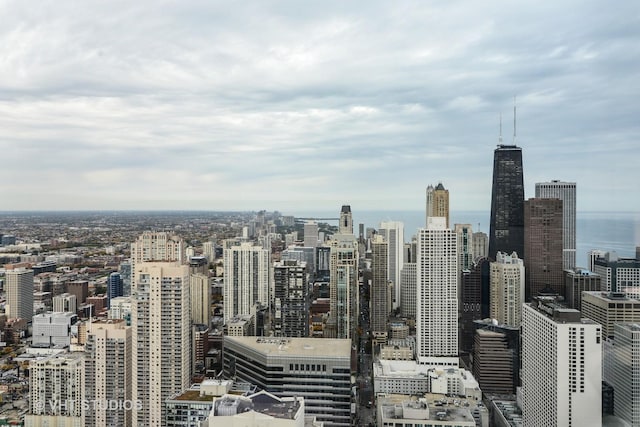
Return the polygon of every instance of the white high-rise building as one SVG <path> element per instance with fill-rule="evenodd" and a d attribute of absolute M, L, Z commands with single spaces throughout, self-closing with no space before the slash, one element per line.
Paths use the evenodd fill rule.
<path fill-rule="evenodd" d="M 552 180 L 551 182 L 535 183 L 535 198 L 556 198 L 562 200 L 563 204 L 563 270 L 576 268 L 576 182 L 564 182 L 556 180 Z"/>
<path fill-rule="evenodd" d="M 417 360 L 421 364 L 452 366 L 458 366 L 458 285 L 459 275 L 457 245 L 457 237 L 455 232 L 447 227 L 446 218 L 442 217 L 430 217 L 427 222 L 427 229 L 419 229 L 417 247 L 417 295 L 416 310 Z"/>
<path fill-rule="evenodd" d="M 7 270 L 5 273 L 7 303 L 9 307 L 8 319 L 19 318 L 24 319 L 28 322 L 32 322 L 33 312 L 34 273 L 32 269 L 18 268 L 17 269 Z"/>
<path fill-rule="evenodd" d="M 191 318 L 193 323 L 198 324 L 210 325 L 211 311 L 211 286 L 208 276 L 200 273 L 190 275 Z"/>
<path fill-rule="evenodd" d="M 304 231 L 304 247 L 312 247 L 314 248 L 318 246 L 319 242 L 319 228 L 317 223 L 313 221 L 309 221 L 304 224 L 303 233 Z"/>
<path fill-rule="evenodd" d="M 169 261 L 184 264 L 187 262 L 185 243 L 180 237 L 164 232 L 151 232 L 147 231 L 142 234 L 136 241 L 131 244 L 131 262 L 132 282 L 135 282 L 136 265 L 141 262 L 164 262 Z"/>
<path fill-rule="evenodd" d="M 64 293 L 53 297 L 53 312 L 67 312 L 76 313 L 77 309 L 77 298 L 75 294 Z"/>
<path fill-rule="evenodd" d="M 490 263 L 490 317 L 497 320 L 501 324 L 516 327 L 520 326 L 522 315 L 522 305 L 524 301 L 525 291 L 525 270 L 523 260 L 519 259 L 515 252 L 509 255 L 499 251 L 496 256 L 496 261 Z"/>
<path fill-rule="evenodd" d="M 579 311 L 567 308 L 555 302 L 553 297 L 535 299 L 532 303 L 524 304 L 522 323 L 522 397 L 523 425 L 540 427 L 571 426 L 601 426 L 602 408 L 602 346 L 601 325 L 582 317 Z"/>
<path fill-rule="evenodd" d="M 215 243 L 212 241 L 207 241 L 203 243 L 203 256 L 205 256 L 209 262 L 214 262 L 215 260 Z"/>
<path fill-rule="evenodd" d="M 85 427 L 131 426 L 131 408 L 135 403 L 131 396 L 132 388 L 132 329 L 122 320 L 95 321 L 91 325 L 91 329 L 87 332 L 85 368 L 85 398 L 87 402 L 122 402 L 122 404 L 109 407 L 105 405 L 88 405 L 85 409 Z"/>
<path fill-rule="evenodd" d="M 257 302 L 267 305 L 271 303 L 271 278 L 270 251 L 259 246 L 255 246 L 250 243 L 243 243 L 238 246 L 232 246 L 224 250 L 223 256 L 224 260 L 224 320 L 225 324 L 232 318 L 242 315 L 250 315 Z"/>
<path fill-rule="evenodd" d="M 404 262 L 404 223 L 395 221 L 386 221 L 380 223 L 379 232 L 385 239 L 388 245 L 388 280 L 392 281 L 393 285 L 393 295 L 392 308 L 396 309 L 400 306 L 401 300 L 401 273 Z"/>
<path fill-rule="evenodd" d="M 640 323 L 617 323 L 614 325 L 615 331 L 615 340 L 613 348 L 613 384 L 611 384 L 614 388 L 614 407 L 615 415 L 625 420 L 633 426 L 640 426 L 640 390 L 637 385 L 640 384 Z"/>
<path fill-rule="evenodd" d="M 159 427 L 163 424 L 165 415 L 165 399 L 189 387 L 191 355 L 190 324 L 189 266 L 173 262 L 142 262 L 137 264 L 134 273 L 136 280 L 133 284 L 132 294 L 133 304 L 132 310 L 133 372 L 133 383 L 132 396 L 142 402 L 141 409 L 135 408 L 132 415 L 134 427 Z"/>

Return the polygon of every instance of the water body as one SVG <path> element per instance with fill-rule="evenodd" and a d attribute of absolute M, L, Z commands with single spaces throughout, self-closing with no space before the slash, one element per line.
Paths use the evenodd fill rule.
<path fill-rule="evenodd" d="M 576 261 L 578 266 L 587 267 L 587 252 L 593 249 L 599 249 L 607 251 L 616 251 L 620 257 L 635 257 L 635 248 L 640 245 L 640 212 L 578 212 L 576 222 L 576 244 L 577 248 Z M 367 227 L 378 228 L 380 221 L 400 221 L 404 223 L 405 231 L 405 240 L 409 241 L 418 229 L 425 226 L 425 216 L 424 211 L 395 211 L 391 210 L 361 211 L 353 210 L 354 233 L 358 234 L 358 224 L 363 223 Z M 451 225 L 458 223 L 471 224 L 473 231 L 481 231 L 488 234 L 489 230 L 490 213 L 485 211 L 459 211 L 450 213 L 450 221 Z M 339 210 L 331 211 L 297 212 L 292 214 L 298 217 L 334 218 L 339 216 Z"/>

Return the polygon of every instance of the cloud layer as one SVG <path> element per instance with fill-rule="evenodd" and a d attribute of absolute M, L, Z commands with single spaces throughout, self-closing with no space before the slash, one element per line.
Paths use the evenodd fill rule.
<path fill-rule="evenodd" d="M 493 148 L 498 142 L 501 113 L 504 143 L 513 142 L 513 95 L 517 95 L 518 115 L 516 143 L 523 147 L 527 197 L 532 197 L 535 182 L 559 179 L 578 182 L 579 210 L 640 210 L 640 199 L 628 196 L 638 192 L 637 146 L 640 133 L 640 8 L 632 1 L 612 7 L 600 1 L 526 2 L 490 1 L 479 4 L 460 1 L 352 2 L 327 1 L 171 2 L 38 2 L 7 1 L 0 4 L 0 89 L 1 209 L 234 209 L 327 210 L 349 202 L 356 209 L 422 209 L 426 185 L 442 181 L 450 191 L 453 210 L 489 210 Z"/>

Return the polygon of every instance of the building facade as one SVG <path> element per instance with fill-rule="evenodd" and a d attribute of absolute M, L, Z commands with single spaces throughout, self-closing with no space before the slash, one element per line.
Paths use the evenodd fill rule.
<path fill-rule="evenodd" d="M 426 190 L 426 215 L 425 224 L 428 224 L 429 218 L 436 217 L 444 217 L 446 220 L 446 228 L 449 228 L 449 191 L 445 189 L 442 183 L 438 183 L 436 187 L 429 185 Z"/>
<path fill-rule="evenodd" d="M 6 270 L 5 275 L 5 283 L 7 302 L 9 308 L 8 319 L 24 319 L 28 322 L 31 322 L 33 316 L 34 306 L 33 296 L 34 288 L 34 274 L 33 270 L 22 268 L 17 268 L 10 270 Z"/>
<path fill-rule="evenodd" d="M 400 307 L 401 299 L 401 272 L 404 262 L 404 223 L 395 221 L 380 222 L 379 232 L 385 239 L 388 245 L 388 260 L 387 264 L 388 274 L 388 278 L 393 284 L 393 295 L 392 308 L 396 309 Z"/>
<path fill-rule="evenodd" d="M 274 264 L 274 305 L 273 309 L 274 335 L 281 337 L 305 337 L 309 336 L 309 301 L 308 282 L 307 263 L 296 261 L 282 261 Z"/>
<path fill-rule="evenodd" d="M 372 275 L 370 293 L 370 321 L 372 334 L 381 339 L 386 339 L 387 335 L 387 322 L 391 309 L 391 305 L 387 298 L 388 290 L 389 275 L 388 268 L 388 244 L 383 236 L 377 234 L 371 237 L 371 271 Z"/>
<path fill-rule="evenodd" d="M 520 326 L 522 315 L 522 305 L 524 301 L 525 287 L 525 270 L 523 261 L 514 253 L 510 255 L 500 252 L 496 254 L 496 261 L 490 263 L 490 317 L 497 320 L 498 323 L 516 327 Z"/>

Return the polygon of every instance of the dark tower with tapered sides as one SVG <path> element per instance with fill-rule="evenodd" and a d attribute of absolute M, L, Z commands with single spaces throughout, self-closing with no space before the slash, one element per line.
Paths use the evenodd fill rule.
<path fill-rule="evenodd" d="M 494 153 L 493 179 L 491 209 L 489 245 L 489 257 L 495 259 L 497 251 L 508 253 L 516 252 L 519 256 L 523 256 L 524 246 L 524 192 L 522 158 L 522 149 L 514 145 L 507 145 L 499 144 Z"/>

